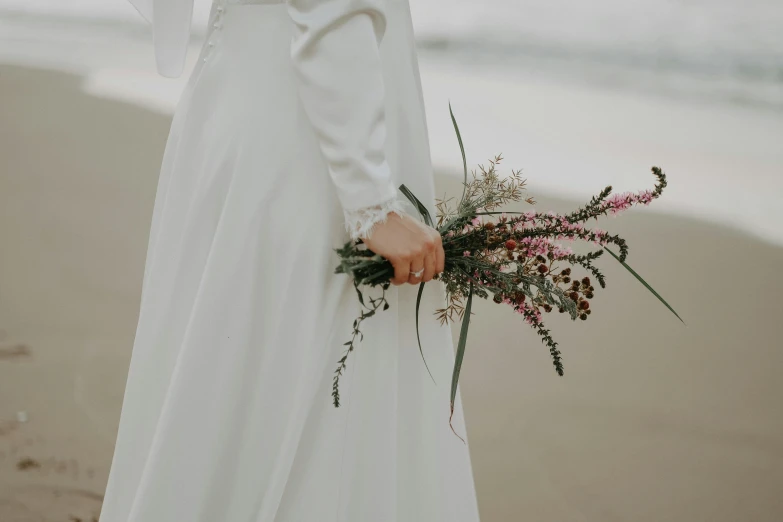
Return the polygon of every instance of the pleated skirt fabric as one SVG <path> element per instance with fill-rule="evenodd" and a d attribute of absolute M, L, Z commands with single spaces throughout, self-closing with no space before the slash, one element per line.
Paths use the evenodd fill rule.
<path fill-rule="evenodd" d="M 292 27 L 284 4 L 226 5 L 220 14 L 213 4 L 211 23 L 221 18 L 209 35 L 173 119 L 162 166 L 147 255 L 139 320 L 111 471 L 100 522 L 478 522 L 478 514 L 468 448 L 449 428 L 449 390 L 454 356 L 449 328 L 441 326 L 431 312 L 443 306 L 445 296 L 437 283 L 427 285 L 423 296 L 420 330 L 424 354 L 435 381 L 428 375 L 417 345 L 414 309 L 417 287 L 390 288 L 390 308 L 363 323 L 364 340 L 351 355 L 340 386 L 342 405 L 335 409 L 331 396 L 333 375 L 360 310 L 355 291 L 346 276 L 333 274 L 338 259 L 333 250 L 347 241 L 340 207 L 312 129 L 298 99 L 295 75 L 289 60 Z M 433 180 L 409 8 L 406 1 L 389 2 L 388 27 L 381 47 L 387 95 L 388 157 L 397 185 L 404 183 L 427 204 L 433 200 Z M 452 422 L 458 434 L 466 436 L 460 401 Z"/>

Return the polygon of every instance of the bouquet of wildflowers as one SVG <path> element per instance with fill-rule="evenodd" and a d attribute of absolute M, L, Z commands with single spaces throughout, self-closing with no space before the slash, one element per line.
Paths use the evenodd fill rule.
<path fill-rule="evenodd" d="M 558 345 L 545 325 L 543 316 L 554 311 L 569 315 L 572 320 L 587 320 L 592 311 L 590 302 L 598 286 L 605 288 L 605 277 L 594 263 L 606 252 L 620 262 L 665 305 L 676 315 L 673 309 L 637 274 L 625 263 L 629 248 L 624 239 L 603 230 L 588 227 L 588 222 L 601 216 L 617 214 L 635 205 L 647 205 L 660 196 L 667 183 L 665 174 L 657 166 L 651 169 L 656 182 L 653 189 L 634 193 L 613 194 L 610 186 L 592 198 L 588 204 L 569 214 L 544 213 L 533 211 L 518 213 L 503 212 L 502 207 L 511 202 L 525 201 L 534 205 L 533 199 L 525 197 L 525 181 L 517 170 L 507 177 L 499 177 L 496 168 L 503 158 L 497 156 L 468 180 L 464 149 L 458 127 L 452 113 L 452 120 L 462 152 L 465 179 L 462 197 L 457 203 L 445 199 L 437 203 L 437 223 L 433 222 L 426 208 L 404 185 L 399 188 L 418 210 L 425 222 L 440 232 L 445 255 L 445 270 L 436 278 L 445 286 L 447 297 L 445 308 L 435 311 L 443 323 L 461 319 L 462 323 L 453 372 L 451 392 L 452 413 L 462 361 L 464 357 L 473 297 L 491 299 L 496 303 L 512 307 L 535 332 L 549 349 L 555 371 L 562 376 L 564 368 Z M 335 271 L 352 277 L 363 312 L 353 323 L 353 334 L 335 373 L 332 393 L 335 406 L 339 406 L 339 379 L 345 369 L 348 356 L 362 337 L 361 322 L 390 306 L 384 297 L 395 271 L 390 262 L 366 248 L 359 241 L 347 243 L 337 251 L 340 262 Z M 562 242 L 582 241 L 598 247 L 588 254 L 578 255 Z M 380 287 L 380 297 L 366 298 L 361 287 Z M 418 327 L 419 304 L 425 282 L 419 286 L 416 314 Z"/>

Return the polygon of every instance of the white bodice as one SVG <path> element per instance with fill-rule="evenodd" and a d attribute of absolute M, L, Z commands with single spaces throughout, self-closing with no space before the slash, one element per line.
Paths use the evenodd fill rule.
<path fill-rule="evenodd" d="M 384 221 L 390 212 L 402 213 L 404 204 L 398 197 L 386 156 L 385 89 L 380 56 L 380 43 L 386 30 L 386 0 L 214 0 L 206 49 L 201 60 L 208 62 L 214 48 L 219 45 L 225 11 L 233 5 L 252 4 L 284 4 L 295 30 L 291 45 L 291 60 L 299 80 L 299 95 L 304 109 L 313 127 L 345 214 L 346 229 L 353 238 L 367 237 L 375 224 Z M 169 77 L 178 77 L 182 73 L 189 43 L 193 0 L 129 0 L 151 24 L 159 74 Z"/>

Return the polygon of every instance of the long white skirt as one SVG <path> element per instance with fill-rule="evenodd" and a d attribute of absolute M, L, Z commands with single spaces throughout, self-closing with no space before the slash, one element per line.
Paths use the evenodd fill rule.
<path fill-rule="evenodd" d="M 115 452 L 100 522 L 477 522 L 478 515 L 468 448 L 449 428 L 449 393 L 453 351 L 449 328 L 441 327 L 430 311 L 442 307 L 444 295 L 436 282 L 426 287 L 422 304 L 421 331 L 424 354 L 435 379 L 434 384 L 421 360 L 415 334 L 415 286 L 389 290 L 390 309 L 364 322 L 364 341 L 348 359 L 348 369 L 341 381 L 342 406 L 332 406 L 332 377 L 360 307 L 348 277 L 332 273 L 338 261 L 333 249 L 347 241 L 340 207 L 312 130 L 300 104 L 288 54 L 293 29 L 284 5 L 226 5 L 221 29 L 212 29 L 212 46 L 205 46 L 175 114 L 163 161 L 148 250 L 139 320 Z M 387 87 L 388 158 L 397 184 L 405 183 L 426 203 L 434 197 L 425 119 L 408 2 L 389 1 L 388 26 L 382 49 Z M 466 434 L 460 402 L 453 418 L 457 433 Z"/>

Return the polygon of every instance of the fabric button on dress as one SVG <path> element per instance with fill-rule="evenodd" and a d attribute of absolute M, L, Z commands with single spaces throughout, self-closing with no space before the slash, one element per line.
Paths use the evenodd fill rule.
<path fill-rule="evenodd" d="M 207 44 L 202 61 L 206 63 L 208 60 L 209 56 L 216 45 L 217 41 L 217 32 L 221 30 L 223 26 L 222 19 L 226 8 L 222 5 L 217 5 L 215 8 L 215 13 L 214 20 L 211 25 L 210 35 L 209 33 Z"/>

